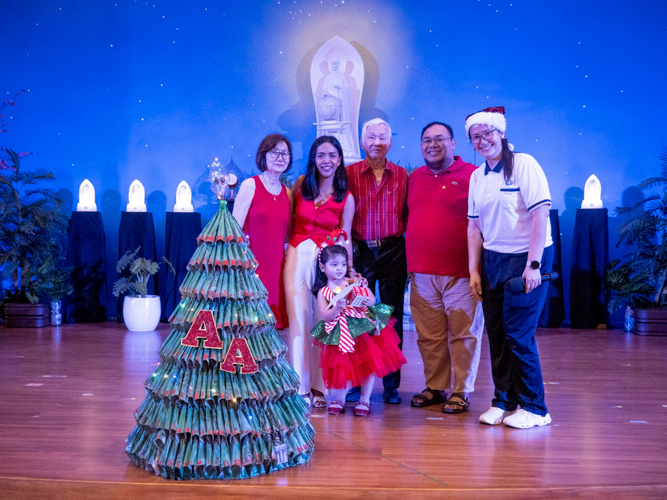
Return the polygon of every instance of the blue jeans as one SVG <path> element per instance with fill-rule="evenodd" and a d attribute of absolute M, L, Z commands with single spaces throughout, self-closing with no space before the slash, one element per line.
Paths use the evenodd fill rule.
<path fill-rule="evenodd" d="M 508 279 L 521 276 L 525 268 L 527 260 L 527 253 L 517 254 L 505 254 L 484 250 L 482 266 L 482 285 L 483 309 L 489 341 L 492 375 L 495 388 L 492 406 L 511 411 L 516 409 L 518 405 L 530 412 L 543 416 L 548 414 L 544 399 L 544 389 L 535 333 L 539 317 L 547 296 L 548 283 L 544 283 L 528 294 L 512 292 L 504 288 L 504 284 Z M 549 273 L 552 266 L 554 251 L 552 245 L 544 249 L 541 270 L 542 274 Z"/>

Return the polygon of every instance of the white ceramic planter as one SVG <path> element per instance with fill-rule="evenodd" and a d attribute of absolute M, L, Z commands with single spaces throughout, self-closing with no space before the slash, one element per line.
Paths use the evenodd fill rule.
<path fill-rule="evenodd" d="M 129 331 L 141 332 L 142 331 L 151 331 L 155 330 L 159 323 L 161 314 L 161 304 L 159 296 L 151 295 L 144 297 L 146 298 L 126 296 L 124 300 L 123 309 L 123 316 L 125 324 Z"/>

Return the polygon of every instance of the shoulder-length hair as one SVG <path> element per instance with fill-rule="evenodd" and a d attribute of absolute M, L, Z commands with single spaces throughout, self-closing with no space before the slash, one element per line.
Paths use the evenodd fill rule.
<path fill-rule="evenodd" d="M 310 150 L 305 178 L 301 188 L 302 197 L 306 200 L 311 201 L 317 198 L 320 194 L 319 181 L 320 183 L 320 176 L 316 166 L 316 158 L 317 148 L 324 143 L 331 143 L 337 150 L 341 160 L 339 165 L 334 175 L 333 186 L 334 190 L 333 197 L 336 202 L 341 202 L 345 197 L 348 191 L 348 178 L 346 169 L 344 163 L 343 150 L 338 140 L 332 136 L 320 136 L 313 144 Z"/>
<path fill-rule="evenodd" d="M 277 146 L 280 142 L 284 142 L 287 146 L 290 156 L 287 167 L 283 173 L 287 173 L 292 167 L 292 150 L 290 141 L 282 134 L 273 133 L 268 135 L 261 141 L 256 154 L 256 164 L 261 173 L 267 171 L 266 154 Z"/>

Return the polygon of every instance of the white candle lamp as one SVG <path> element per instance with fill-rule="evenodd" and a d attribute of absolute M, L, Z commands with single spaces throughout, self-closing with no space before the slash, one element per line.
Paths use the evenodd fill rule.
<path fill-rule="evenodd" d="M 584 199 L 581 205 L 581 209 L 594 209 L 603 208 L 601 197 L 601 184 L 599 180 L 595 175 L 591 175 L 586 182 L 584 192 Z"/>
<path fill-rule="evenodd" d="M 91 182 L 86 178 L 81 184 L 79 190 L 79 200 L 77 204 L 77 212 L 97 212 L 97 206 L 95 202 L 95 191 L 94 187 Z"/>
<path fill-rule="evenodd" d="M 192 194 L 190 186 L 188 185 L 186 181 L 182 181 L 178 186 L 176 192 L 176 203 L 174 206 L 174 212 L 194 212 L 194 208 L 192 202 Z"/>
<path fill-rule="evenodd" d="M 128 196 L 129 202 L 126 209 L 127 212 L 147 212 L 145 201 L 145 190 L 143 184 L 138 180 L 134 180 L 130 186 Z"/>

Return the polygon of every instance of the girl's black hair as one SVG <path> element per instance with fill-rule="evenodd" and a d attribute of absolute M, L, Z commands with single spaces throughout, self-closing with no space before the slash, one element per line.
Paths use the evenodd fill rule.
<path fill-rule="evenodd" d="M 347 264 L 348 254 L 346 248 L 340 245 L 326 246 L 321 252 L 320 259 L 316 271 L 316 275 L 312 290 L 314 295 L 317 296 L 320 289 L 327 285 L 328 279 L 325 273 L 319 268 L 319 263 L 324 264 L 334 255 L 343 255 Z"/>
<path fill-rule="evenodd" d="M 337 150 L 341 160 L 339 165 L 334 175 L 333 185 L 334 191 L 333 197 L 336 202 L 340 203 L 345 197 L 348 191 L 348 178 L 344 162 L 343 151 L 339 142 L 334 136 L 320 136 L 313 144 L 310 150 L 305 178 L 301 188 L 302 197 L 306 200 L 311 201 L 315 199 L 319 196 L 319 173 L 316 166 L 316 158 L 317 148 L 324 143 L 331 143 Z"/>

